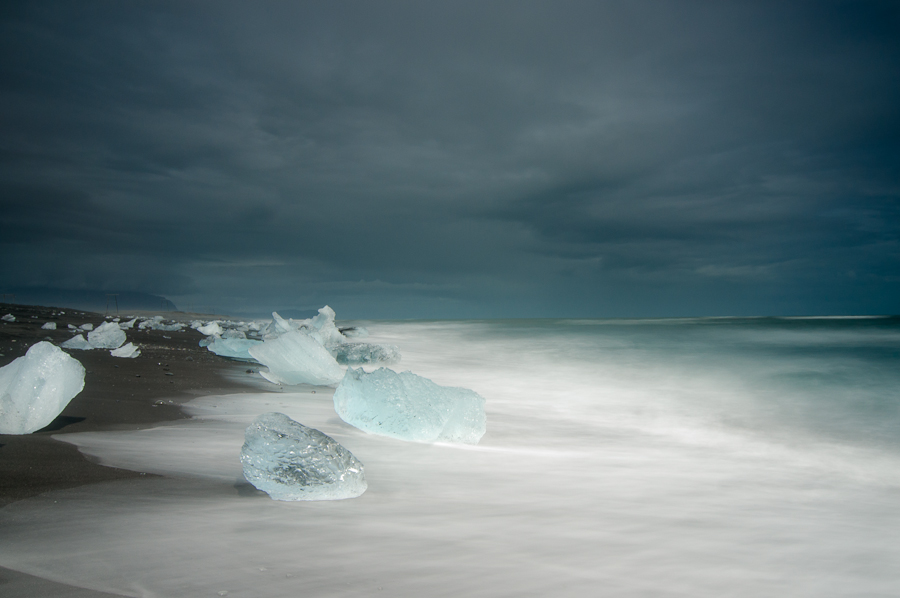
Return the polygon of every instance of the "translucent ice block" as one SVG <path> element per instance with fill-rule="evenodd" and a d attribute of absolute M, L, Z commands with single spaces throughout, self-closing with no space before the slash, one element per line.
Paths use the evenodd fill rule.
<path fill-rule="evenodd" d="M 287 501 L 310 500 L 337 500 L 357 497 L 364 493 L 367 487 L 362 463 L 349 451 L 333 439 L 317 430 L 305 426 L 280 413 L 271 412 L 261 415 L 245 430 L 245 442 L 241 451 L 241 460 L 245 478 L 255 487 L 269 494 L 272 499 Z"/>
<path fill-rule="evenodd" d="M 398 373 L 382 367 L 369 374 L 359 369 L 350 368 L 336 390 L 333 398 L 336 412 L 346 422 L 364 431 L 409 441 L 476 444 L 486 431 L 485 399 L 470 389 L 440 386 L 428 379 L 409 372 Z"/>

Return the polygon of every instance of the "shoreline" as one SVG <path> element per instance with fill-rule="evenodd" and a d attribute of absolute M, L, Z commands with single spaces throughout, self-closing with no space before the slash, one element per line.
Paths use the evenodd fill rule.
<path fill-rule="evenodd" d="M 139 346 L 142 354 L 134 359 L 112 357 L 108 350 L 64 350 L 80 362 L 86 369 L 84 388 L 48 427 L 27 435 L 0 435 L 0 507 L 53 490 L 72 488 L 88 484 L 152 475 L 97 464 L 79 452 L 75 446 L 52 438 L 54 434 L 146 428 L 164 422 L 188 418 L 179 406 L 195 397 L 208 394 L 228 394 L 259 390 L 258 380 L 251 377 L 259 365 L 232 361 L 218 356 L 198 344 L 203 335 L 189 328 L 179 331 L 126 330 L 127 341 Z M 96 326 L 107 320 L 103 314 L 63 308 L 6 304 L 0 304 L 0 315 L 12 314 L 17 320 L 0 324 L 0 367 L 23 355 L 35 343 L 46 340 L 58 345 L 78 333 L 67 327 L 91 323 Z M 140 318 L 161 315 L 167 320 L 176 319 L 171 312 L 135 312 Z M 197 314 L 178 313 L 177 321 L 196 319 Z M 57 330 L 45 330 L 40 327 L 46 322 L 56 322 Z"/>

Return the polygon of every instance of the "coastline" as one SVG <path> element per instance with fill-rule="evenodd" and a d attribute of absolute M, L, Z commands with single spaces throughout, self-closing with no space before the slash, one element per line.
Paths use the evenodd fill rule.
<path fill-rule="evenodd" d="M 147 474 L 100 465 L 91 461 L 70 444 L 53 439 L 51 435 L 79 432 L 146 428 L 164 422 L 187 418 L 179 406 L 197 396 L 207 394 L 227 394 L 258 389 L 247 370 L 256 371 L 252 366 L 222 358 L 197 345 L 203 335 L 189 328 L 178 332 L 135 329 L 125 331 L 129 341 L 140 347 L 141 355 L 134 359 L 112 357 L 107 349 L 65 351 L 81 362 L 86 371 L 84 388 L 48 427 L 28 435 L 0 435 L 0 508 L 10 503 L 50 491 L 100 482 L 139 477 Z M 46 340 L 58 345 L 76 334 L 66 325 L 99 324 L 107 320 L 103 314 L 63 308 L 0 304 L 0 315 L 12 314 L 17 321 L 0 325 L 0 367 L 23 355 L 35 343 Z M 168 320 L 189 321 L 197 316 L 209 319 L 224 317 L 172 312 L 140 312 L 141 317 L 161 315 Z M 57 330 L 45 330 L 40 327 L 46 322 L 57 322 Z"/>

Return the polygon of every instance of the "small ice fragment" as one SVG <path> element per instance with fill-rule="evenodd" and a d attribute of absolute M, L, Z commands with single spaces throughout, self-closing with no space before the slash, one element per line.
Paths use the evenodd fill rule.
<path fill-rule="evenodd" d="M 126 334 L 121 329 L 117 323 L 111 322 L 105 322 L 96 329 L 88 333 L 88 341 L 93 347 L 98 348 L 114 349 L 120 347 L 126 340 Z"/>
<path fill-rule="evenodd" d="M 220 335 L 223 333 L 223 329 L 221 327 L 218 322 L 214 321 L 199 327 L 197 329 L 200 333 L 208 336 L 215 335 Z"/>
<path fill-rule="evenodd" d="M 16 318 L 11 314 L 7 314 L 1 317 L 0 320 L 1 320 L 5 322 L 15 322 Z"/>
<path fill-rule="evenodd" d="M 82 325 L 81 324 L 80 329 L 84 331 L 92 331 L 93 329 L 93 324 L 91 323 L 86 323 Z"/>
<path fill-rule="evenodd" d="M 62 343 L 60 347 L 68 349 L 87 350 L 96 348 L 88 342 L 83 336 L 82 334 L 79 334 L 74 337 Z"/>
<path fill-rule="evenodd" d="M 124 330 L 128 329 L 132 329 L 135 324 L 137 320 L 137 317 L 126 322 L 119 322 L 119 327 Z"/>
<path fill-rule="evenodd" d="M 73 330 L 77 330 L 79 329 L 75 326 L 71 324 L 68 324 L 68 329 Z"/>
<path fill-rule="evenodd" d="M 41 328 L 45 330 L 56 330 L 57 326 L 56 322 L 45 322 L 47 323 L 43 324 Z"/>
<path fill-rule="evenodd" d="M 295 384 L 336 385 L 342 378 L 344 373 L 331 354 L 320 344 L 308 335 L 300 331 L 292 331 L 249 348 L 248 353 L 259 362 L 268 367 L 268 372 L 260 372 L 263 377 L 277 384 Z"/>
<path fill-rule="evenodd" d="M 111 350 L 110 352 L 112 356 L 122 358 L 135 358 L 140 355 L 140 351 L 138 347 L 133 344 L 134 343 L 129 342 L 116 349 Z"/>
<path fill-rule="evenodd" d="M 336 413 L 346 422 L 364 431 L 408 441 L 476 444 L 486 431 L 485 399 L 470 389 L 440 386 L 428 379 L 409 372 L 398 373 L 382 367 L 369 374 L 361 369 L 349 368 L 333 396 Z"/>
<path fill-rule="evenodd" d="M 357 497 L 364 493 L 367 487 L 362 463 L 348 450 L 330 437 L 317 430 L 305 426 L 280 413 L 273 412 L 260 415 L 245 430 L 245 440 L 241 452 L 241 460 L 245 477 L 255 488 L 267 492 L 272 499 L 287 501 L 310 500 L 337 500 Z"/>
<path fill-rule="evenodd" d="M 18 358 L 0 370 L 0 434 L 28 434 L 44 427 L 51 423 L 74 397 L 83 389 L 85 370 L 79 362 L 49 342 L 41 341 L 28 349 L 25 356 Z"/>
<path fill-rule="evenodd" d="M 386 364 L 392 364 L 400 361 L 401 356 L 398 348 L 394 346 L 365 343 L 345 342 L 328 347 L 337 361 L 341 365 L 353 365 L 377 363 Z"/>

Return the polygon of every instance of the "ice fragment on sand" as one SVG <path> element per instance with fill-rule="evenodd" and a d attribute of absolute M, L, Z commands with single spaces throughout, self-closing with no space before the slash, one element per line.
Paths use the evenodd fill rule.
<path fill-rule="evenodd" d="M 45 322 L 47 323 L 43 324 L 41 328 L 45 330 L 56 330 L 57 325 L 56 322 Z"/>
<path fill-rule="evenodd" d="M 139 348 L 130 342 L 116 349 L 111 350 L 110 352 L 112 356 L 122 358 L 135 358 L 139 356 L 140 352 Z"/>
<path fill-rule="evenodd" d="M 82 325 L 81 324 L 80 329 L 84 331 L 92 331 L 93 329 L 93 324 L 91 323 L 86 323 Z"/>
<path fill-rule="evenodd" d="M 137 320 L 137 318 L 132 319 L 126 322 L 119 322 L 119 326 L 122 330 L 131 329 L 132 329 L 135 324 Z"/>
<path fill-rule="evenodd" d="M 5 322 L 14 322 L 16 321 L 15 317 L 11 314 L 7 314 L 1 317 L 0 320 L 1 320 Z"/>
<path fill-rule="evenodd" d="M 223 329 L 221 327 L 218 322 L 213 321 L 205 325 L 200 326 L 196 329 L 202 334 L 207 335 L 220 335 L 223 333 Z"/>
<path fill-rule="evenodd" d="M 248 353 L 262 364 L 268 367 L 268 372 L 260 372 L 264 377 L 274 383 L 295 384 L 334 385 L 340 381 L 344 373 L 331 354 L 320 344 L 308 335 L 300 331 L 292 331 L 249 348 Z"/>
<path fill-rule="evenodd" d="M 302 500 L 337 500 L 357 497 L 364 493 L 367 487 L 362 463 L 349 451 L 333 439 L 319 431 L 305 426 L 280 413 L 273 412 L 260 415 L 245 430 L 245 440 L 241 452 L 241 460 L 245 477 L 254 487 L 267 493 L 275 500 L 293 501 Z"/>
<path fill-rule="evenodd" d="M 82 334 L 79 334 L 74 337 L 62 343 L 60 347 L 68 349 L 87 350 L 96 348 L 88 342 L 83 336 Z"/>
<path fill-rule="evenodd" d="M 114 349 L 120 347 L 126 340 L 126 335 L 116 322 L 107 322 L 102 324 L 95 330 L 88 333 L 88 341 L 93 347 L 98 348 Z"/>
<path fill-rule="evenodd" d="M 330 346 L 332 353 L 339 364 L 348 365 L 354 365 L 376 363 L 391 364 L 400 361 L 400 353 L 398 348 L 394 346 L 373 344 L 369 343 L 360 343 L 346 342 Z"/>
<path fill-rule="evenodd" d="M 43 340 L 29 348 L 25 356 L 18 358 L 0 370 L 0 434 L 27 434 L 43 428 L 52 422 L 73 398 L 83 389 L 85 371 L 81 363 L 50 343 Z"/>
<path fill-rule="evenodd" d="M 364 431 L 404 440 L 422 442 L 446 442 L 476 444 L 486 431 L 485 399 L 470 389 L 439 386 L 428 379 L 409 372 L 398 373 L 382 367 L 369 374 L 361 369 L 350 368 L 336 390 L 333 398 L 336 412 L 346 422 Z"/>
<path fill-rule="evenodd" d="M 210 337 L 213 340 L 207 344 L 208 350 L 220 356 L 236 359 L 247 360 L 254 360 L 248 351 L 251 347 L 262 344 L 262 341 L 242 338 L 232 338 Z"/>

